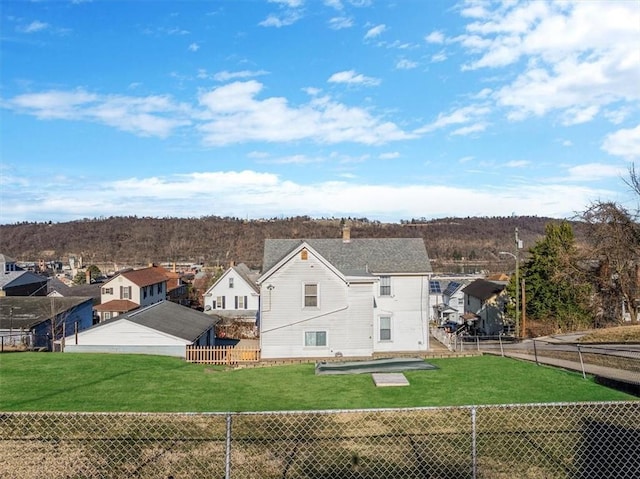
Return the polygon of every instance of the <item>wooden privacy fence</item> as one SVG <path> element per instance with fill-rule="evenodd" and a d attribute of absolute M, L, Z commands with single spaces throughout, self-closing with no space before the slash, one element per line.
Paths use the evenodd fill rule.
<path fill-rule="evenodd" d="M 215 347 L 207 346 L 186 346 L 186 362 L 222 365 L 233 365 L 243 363 L 256 362 L 260 360 L 260 349 L 229 346 L 219 346 Z"/>

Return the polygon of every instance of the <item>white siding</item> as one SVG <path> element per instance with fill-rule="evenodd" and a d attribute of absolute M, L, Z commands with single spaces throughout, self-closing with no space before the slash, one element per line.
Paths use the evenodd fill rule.
<path fill-rule="evenodd" d="M 297 255 L 270 276 L 262 286 L 263 307 L 261 317 L 261 353 L 263 358 L 304 357 L 329 357 L 340 353 L 344 356 L 365 356 L 371 354 L 372 303 L 371 284 L 348 286 L 345 281 L 309 252 L 308 259 L 302 260 L 301 255 Z M 304 347 L 304 331 L 327 331 L 327 347 Z M 304 308 L 304 283 L 319 284 L 318 308 Z"/>
<path fill-rule="evenodd" d="M 376 300 L 374 342 L 374 351 L 380 352 L 424 351 L 429 349 L 428 320 L 428 276 L 391 276 L 391 296 L 380 296 L 378 287 L 376 293 Z M 379 341 L 379 317 L 391 317 L 391 341 Z"/>
<path fill-rule="evenodd" d="M 259 307 L 259 294 L 244 279 L 244 278 L 232 269 L 228 269 L 224 274 L 204 295 L 204 304 L 205 310 L 220 310 L 231 311 L 236 310 L 235 305 L 235 296 L 247 297 L 247 306 L 242 310 L 250 310 L 257 311 Z M 225 307 L 223 308 L 218 303 L 214 309 L 212 304 L 219 297 L 225 297 Z M 233 282 L 233 287 L 229 287 L 229 282 L 230 278 Z"/>
<path fill-rule="evenodd" d="M 189 341 L 162 333 L 156 330 L 134 323 L 123 318 L 123 319 L 104 324 L 78 333 L 77 338 L 77 344 L 84 346 L 174 346 L 180 345 L 185 346 L 190 343 Z M 71 335 L 65 338 L 66 346 L 72 346 L 76 344 L 76 335 Z"/>

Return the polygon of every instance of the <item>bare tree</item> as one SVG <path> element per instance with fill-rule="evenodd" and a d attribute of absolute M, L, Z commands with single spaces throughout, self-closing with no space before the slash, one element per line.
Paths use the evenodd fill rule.
<path fill-rule="evenodd" d="M 581 216 L 586 225 L 586 231 L 589 247 L 587 259 L 593 263 L 595 273 L 593 279 L 596 293 L 595 302 L 598 323 L 620 322 L 627 313 L 634 322 L 638 320 L 640 292 L 640 226 L 633 215 L 619 204 L 612 202 L 595 202 Z"/>
<path fill-rule="evenodd" d="M 640 197 L 640 172 L 637 172 L 635 168 L 635 164 L 632 164 L 629 168 L 629 178 L 624 180 L 627 185 L 630 186 L 633 191 Z"/>

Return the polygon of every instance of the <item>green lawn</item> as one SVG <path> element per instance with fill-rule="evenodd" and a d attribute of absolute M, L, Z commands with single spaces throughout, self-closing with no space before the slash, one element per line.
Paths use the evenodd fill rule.
<path fill-rule="evenodd" d="M 0 355 L 0 411 L 133 411 L 160 412 L 251 411 L 375 408 L 556 402 L 633 400 L 637 398 L 583 379 L 580 374 L 563 371 L 506 358 L 490 356 L 429 360 L 440 369 L 405 372 L 410 383 L 409 387 L 376 388 L 370 374 L 315 376 L 313 364 L 266 367 L 234 370 L 204 365 L 189 364 L 179 359 L 158 356 L 43 353 L 11 353 Z"/>

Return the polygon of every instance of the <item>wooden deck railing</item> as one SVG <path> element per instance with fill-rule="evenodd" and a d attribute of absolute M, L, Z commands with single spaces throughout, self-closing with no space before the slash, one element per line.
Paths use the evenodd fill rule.
<path fill-rule="evenodd" d="M 186 346 L 186 362 L 220 365 L 234 365 L 242 363 L 256 362 L 260 360 L 260 349 L 228 346 L 219 346 L 215 347 L 207 346 Z"/>

